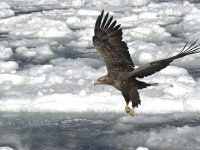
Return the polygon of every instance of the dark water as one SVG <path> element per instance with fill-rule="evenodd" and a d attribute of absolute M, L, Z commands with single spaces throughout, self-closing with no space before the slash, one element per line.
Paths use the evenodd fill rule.
<path fill-rule="evenodd" d="M 108 116 L 106 121 L 107 123 L 102 126 L 102 124 L 95 123 L 95 120 L 100 118 L 106 114 L 101 114 L 98 118 L 98 114 L 64 114 L 49 114 L 45 113 L 41 114 L 37 113 L 2 113 L 0 119 L 0 136 L 1 134 L 0 143 L 1 146 L 7 146 L 11 147 L 15 149 L 36 150 L 54 150 L 52 149 L 61 150 L 76 149 L 80 150 L 85 149 L 95 149 L 95 146 L 92 145 L 93 141 L 100 135 L 102 130 L 108 130 L 112 123 L 111 120 L 115 118 L 115 114 L 111 114 Z M 86 117 L 89 115 L 91 117 Z"/>
<path fill-rule="evenodd" d="M 149 132 L 153 129 L 165 128 L 170 126 L 177 127 L 182 127 L 186 125 L 195 127 L 200 125 L 200 117 L 191 118 L 173 119 L 163 121 L 143 123 L 139 123 L 137 120 L 141 118 L 146 119 L 151 116 L 137 115 L 135 122 L 131 117 L 129 121 L 125 122 L 122 121 L 124 125 L 128 126 L 128 128 L 116 128 L 115 125 L 120 122 L 120 118 L 123 118 L 126 114 L 107 113 L 103 114 L 92 113 L 74 114 L 64 114 L 42 113 L 3 113 L 0 117 L 0 146 L 8 146 L 14 149 L 23 150 L 93 150 L 100 149 L 105 150 L 120 149 L 108 143 L 113 141 L 107 141 L 108 138 L 114 140 L 117 136 L 124 135 L 137 134 L 142 132 L 144 134 Z M 136 149 L 139 145 L 136 144 L 131 148 Z M 144 141 L 141 140 L 140 144 L 145 141 L 145 135 L 144 137 Z M 160 119 L 161 118 L 166 117 L 161 115 Z"/>
<path fill-rule="evenodd" d="M 193 70 L 189 69 L 187 69 L 189 74 L 196 80 L 198 80 L 200 77 L 200 69 Z"/>

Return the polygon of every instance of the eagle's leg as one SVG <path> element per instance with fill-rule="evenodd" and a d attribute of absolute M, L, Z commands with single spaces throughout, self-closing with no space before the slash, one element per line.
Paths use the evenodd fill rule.
<path fill-rule="evenodd" d="M 130 110 L 130 116 L 133 117 L 134 117 L 135 113 L 135 107 L 138 107 L 138 105 L 139 104 L 135 103 L 136 102 L 132 100 L 132 108 Z M 139 103 L 140 103 L 140 102 L 139 101 Z"/>
<path fill-rule="evenodd" d="M 135 113 L 135 107 L 132 107 L 130 110 L 130 116 L 133 117 L 134 117 Z"/>
<path fill-rule="evenodd" d="M 126 103 L 125 108 L 125 112 L 128 113 L 130 112 L 130 109 L 127 102 Z"/>
<path fill-rule="evenodd" d="M 137 106 L 142 103 L 141 102 L 140 100 L 136 103 L 135 104 L 133 100 L 132 103 L 132 108 L 130 109 L 130 113 L 131 117 L 134 117 L 135 113 L 135 107 L 139 107 Z"/>
<path fill-rule="evenodd" d="M 130 112 L 130 109 L 128 105 L 130 101 L 130 97 L 129 97 L 128 93 L 123 93 L 122 91 L 122 94 L 126 102 L 125 108 L 125 112 L 128 113 Z"/>
<path fill-rule="evenodd" d="M 133 88 L 129 91 L 129 95 L 131 99 L 132 103 L 132 108 L 130 110 L 130 114 L 133 118 L 135 114 L 135 107 L 139 107 L 137 106 L 141 103 L 138 91 L 137 92 L 137 88 Z"/>

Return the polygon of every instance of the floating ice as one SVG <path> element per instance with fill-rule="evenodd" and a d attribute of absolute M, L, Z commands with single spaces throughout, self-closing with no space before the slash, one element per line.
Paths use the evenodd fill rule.
<path fill-rule="evenodd" d="M 124 39 L 127 43 L 129 47 L 131 56 L 136 65 L 141 65 L 148 62 L 172 56 L 178 53 L 184 45 L 185 41 L 181 40 L 181 37 L 175 37 L 174 34 L 184 37 L 198 30 L 198 20 L 199 8 L 193 4 L 187 2 L 179 6 L 179 3 L 155 3 L 148 0 L 130 2 L 126 0 L 123 4 L 118 0 L 115 1 L 115 6 L 109 7 L 112 2 L 98 1 L 100 2 L 76 1 L 68 4 L 63 2 L 62 6 L 56 2 L 49 3 L 45 0 L 39 3 L 28 1 L 27 5 L 33 3 L 34 10 L 39 10 L 39 5 L 44 9 L 48 3 L 49 8 L 54 8 L 53 6 L 61 8 L 71 5 L 72 7 L 68 9 L 44 11 L 40 11 L 29 14 L 24 14 L 0 20 L 0 30 L 8 33 L 7 37 L 14 40 L 8 41 L 5 40 L 0 42 L 0 73 L 0 81 L 3 93 L 1 96 L 4 103 L 0 106 L 2 111 L 52 111 L 77 112 L 95 111 L 104 112 L 109 111 L 122 112 L 124 103 L 123 98 L 119 91 L 109 86 L 93 86 L 93 81 L 107 72 L 103 62 L 99 57 L 92 44 L 93 29 L 96 17 L 100 14 L 101 9 L 82 7 L 84 4 L 88 7 L 94 5 L 100 8 L 105 4 L 109 5 L 108 9 L 122 25 L 124 33 Z M 199 112 L 197 105 L 199 95 L 195 91 L 199 91 L 199 82 L 195 81 L 188 73 L 187 70 L 179 67 L 196 68 L 200 65 L 198 62 L 200 55 L 196 54 L 176 61 L 170 66 L 160 72 L 142 80 L 149 82 L 158 82 L 159 86 L 151 87 L 139 91 L 142 100 L 142 104 L 137 110 L 138 113 L 152 113 L 191 112 Z M 9 4 L 5 3 L 1 5 L 1 9 L 11 9 L 10 5 L 15 5 L 11 0 Z M 78 109 L 74 109 L 79 104 L 83 105 Z M 131 5 L 136 7 L 128 7 L 127 4 Z M 123 5 L 123 9 L 117 7 Z M 192 9 L 192 13 L 189 12 L 188 9 Z M 170 104 L 172 107 L 165 107 Z M 179 20 L 181 16 L 183 20 Z M 172 29 L 177 29 L 181 28 L 175 31 Z M 190 25 L 194 22 L 193 26 Z"/>
<path fill-rule="evenodd" d="M 167 41 L 171 36 L 171 34 L 167 32 L 166 32 L 165 28 L 161 27 L 158 25 L 147 23 L 149 24 L 144 24 L 140 26 L 135 28 L 130 32 L 129 33 L 131 37 L 132 35 L 132 39 L 137 39 L 146 41 L 150 42 L 155 41 L 164 41 L 162 40 Z M 160 38 L 157 38 L 158 37 Z"/>
<path fill-rule="evenodd" d="M 0 60 L 7 60 L 11 58 L 13 54 L 12 49 L 11 48 L 7 48 L 2 46 L 0 46 Z"/>
<path fill-rule="evenodd" d="M 0 147 L 0 150 L 14 150 L 14 149 L 9 147 L 3 146 L 5 147 Z"/>
<path fill-rule="evenodd" d="M 139 147 L 135 150 L 150 150 L 148 148 L 144 147 Z"/>
<path fill-rule="evenodd" d="M 38 17 L 34 16 L 26 16 L 28 17 L 24 18 L 23 22 L 19 23 L 15 28 L 15 30 L 10 31 L 10 34 L 17 36 L 32 37 L 50 38 L 54 38 L 63 37 L 65 36 L 70 37 L 71 33 L 71 31 L 64 22 L 58 20 L 54 20 L 43 18 Z"/>
<path fill-rule="evenodd" d="M 18 47 L 16 50 L 16 55 L 20 58 L 27 59 L 28 61 L 28 59 L 41 61 L 45 61 L 50 59 L 53 58 L 54 54 L 51 50 L 49 46 L 48 45 L 44 45 L 44 46 L 33 48 L 29 48 L 31 49 L 24 47 Z"/>
<path fill-rule="evenodd" d="M 43 105 L 36 104 L 29 109 L 32 103 L 26 103 L 27 107 L 20 106 L 12 109 L 14 111 L 26 110 L 31 111 L 95 111 L 116 111 L 121 112 L 121 107 L 124 103 L 123 99 L 119 92 L 112 87 L 108 86 L 103 86 L 93 87 L 94 80 L 107 72 L 103 62 L 98 59 L 99 55 L 94 50 L 91 39 L 93 35 L 93 28 L 95 21 L 101 10 L 93 9 L 87 9 L 83 7 L 82 9 L 53 10 L 48 13 L 47 11 L 10 17 L 0 21 L 1 30 L 9 32 L 8 36 L 22 37 L 22 39 L 9 42 L 4 41 L 0 43 L 1 58 L 0 66 L 2 90 L 9 89 L 13 92 L 8 91 L 1 96 L 10 96 L 14 99 L 9 101 L 9 105 L 13 103 L 17 98 L 22 106 L 25 101 L 20 102 L 27 95 L 32 95 L 26 100 L 35 102 L 43 99 Z M 124 38 L 130 48 L 130 52 L 135 64 L 140 65 L 152 61 L 175 55 L 179 52 L 184 45 L 185 41 L 174 43 L 169 42 L 177 42 L 180 38 L 174 37 L 174 33 L 185 38 L 189 35 L 188 39 L 191 43 L 193 34 L 198 32 L 199 8 L 193 4 L 186 2 L 179 6 L 178 3 L 165 3 L 159 4 L 145 0 L 143 1 L 125 2 L 124 5 L 128 4 L 142 7 L 134 7 L 133 10 L 128 7 L 123 8 L 127 11 L 121 9 L 120 12 L 111 10 L 114 16 L 122 23 L 122 27 L 128 27 L 124 30 Z M 185 111 L 191 112 L 198 111 L 198 94 L 193 94 L 194 91 L 199 91 L 198 87 L 199 83 L 192 78 L 185 69 L 174 66 L 170 66 L 156 74 L 144 79 L 147 82 L 159 82 L 159 85 L 155 87 L 150 87 L 144 90 L 140 90 L 142 102 L 142 106 L 138 107 L 138 113 L 168 113 L 178 111 L 182 112 Z M 195 68 L 199 66 L 198 62 L 200 55 L 196 55 L 188 56 L 180 60 L 175 61 L 172 65 L 190 68 Z M 84 1 L 86 5 L 90 6 L 94 4 L 101 6 L 106 3 L 105 1 L 95 2 Z M 84 3 L 80 1 L 74 1 L 71 5 L 76 8 L 83 6 Z M 3 3 L 0 9 L 10 9 L 9 3 Z M 27 38 L 46 38 L 47 41 L 33 39 L 30 43 Z M 77 104 L 84 103 L 82 107 L 77 110 L 73 108 Z M 6 106 L 7 103 L 1 106 L 1 110 L 10 110 Z M 58 37 L 72 40 L 55 41 Z M 64 48 L 60 53 L 56 46 L 60 45 Z M 57 43 L 53 50 L 50 43 Z M 116 0 L 116 5 L 123 5 L 120 1 Z M 166 107 L 167 103 L 173 105 L 173 107 Z M 46 1 L 42 1 L 40 5 L 48 3 Z M 131 23 L 134 25 L 126 25 L 126 22 Z M 74 59 L 70 59 L 71 52 Z M 23 61 L 31 63 L 26 65 Z M 180 23 L 180 17 L 184 18 Z M 90 58 L 78 58 L 86 56 Z M 192 12 L 186 11 L 191 8 Z M 49 65 L 40 64 L 45 62 Z M 162 21 L 159 24 L 156 20 Z M 106 104 L 111 100 L 110 105 Z M 19 87 L 24 84 L 23 88 Z M 70 102 L 73 98 L 73 103 Z"/>
<path fill-rule="evenodd" d="M 163 129 L 159 130 L 161 131 L 154 131 L 150 132 L 150 136 L 146 143 L 148 147 L 155 148 L 160 147 L 160 149 L 176 149 L 181 147 L 184 149 L 184 148 L 185 147 L 189 147 L 198 148 L 199 140 L 198 141 L 199 135 L 198 137 L 199 131 L 199 127 L 193 127 L 185 126 L 183 127 L 177 128 L 171 127 L 173 128 Z M 182 146 L 184 145 L 184 147 L 183 147 Z"/>
<path fill-rule="evenodd" d="M 131 1 L 127 0 L 128 2 L 135 6 L 140 6 L 147 5 L 149 1 L 150 0 L 139 0 Z"/>
<path fill-rule="evenodd" d="M 9 3 L 4 2 L 0 2 L 0 9 L 9 9 L 11 7 L 7 4 Z"/>
<path fill-rule="evenodd" d="M 14 11 L 12 10 L 11 9 L 8 3 L 4 2 L 0 2 L 0 18 L 4 18 L 13 16 L 14 15 Z"/>
<path fill-rule="evenodd" d="M 15 73 L 17 68 L 18 68 L 18 64 L 14 61 L 0 61 L 0 73 Z"/>

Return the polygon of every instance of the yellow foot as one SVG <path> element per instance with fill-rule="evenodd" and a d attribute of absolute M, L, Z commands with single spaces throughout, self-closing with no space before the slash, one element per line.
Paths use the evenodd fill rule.
<path fill-rule="evenodd" d="M 125 106 L 125 112 L 128 113 L 130 112 L 130 109 L 127 103 Z"/>
<path fill-rule="evenodd" d="M 133 117 L 134 117 L 135 113 L 135 110 L 133 106 L 130 110 L 130 116 Z"/>

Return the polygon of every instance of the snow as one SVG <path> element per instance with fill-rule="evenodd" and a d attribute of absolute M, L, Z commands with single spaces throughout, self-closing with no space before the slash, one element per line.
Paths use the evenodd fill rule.
<path fill-rule="evenodd" d="M 173 122 L 176 116 L 167 114 L 181 114 L 183 119 L 193 118 L 200 113 L 200 79 L 198 75 L 200 64 L 200 54 L 191 55 L 175 61 L 168 67 L 157 73 L 141 80 L 150 83 L 157 83 L 159 84 L 139 91 L 142 103 L 136 110 L 136 114 L 135 118 L 130 118 L 130 116 L 124 113 L 124 101 L 121 93 L 112 87 L 104 85 L 94 86 L 93 82 L 99 77 L 106 74 L 106 69 L 105 65 L 94 48 L 92 43 L 93 29 L 96 19 L 103 9 L 110 12 L 122 27 L 124 39 L 127 43 L 131 57 L 137 67 L 148 62 L 172 56 L 180 52 L 184 46 L 185 42 L 192 43 L 200 36 L 200 3 L 195 3 L 191 0 L 185 1 L 162 2 L 150 0 L 127 0 L 123 1 L 117 0 L 112 1 L 98 0 L 77 0 L 71 1 L 61 0 L 43 1 L 25 0 L 1 0 L 0 7 L 0 111 L 5 113 L 10 112 L 18 113 L 23 112 L 38 113 L 64 113 L 68 114 L 73 113 L 82 114 L 86 113 L 93 114 L 117 114 L 117 118 L 111 129 L 102 131 L 108 136 L 95 141 L 100 144 L 113 148 L 118 149 L 125 147 L 130 150 L 134 144 L 134 149 L 140 150 L 159 149 L 183 149 L 189 147 L 197 148 L 200 143 L 199 136 L 199 125 L 193 126 L 186 124 L 178 127 L 174 125 L 165 126 L 158 129 L 152 128 L 147 131 L 132 131 L 136 124 L 149 124 L 169 121 Z M 102 119 L 98 117 L 90 123 L 95 126 L 106 126 L 107 122 L 108 116 L 104 115 Z M 8 146 L 3 149 L 11 149 Z M 196 72 L 191 75 L 191 71 Z M 123 136 L 122 132 L 126 132 Z"/>

